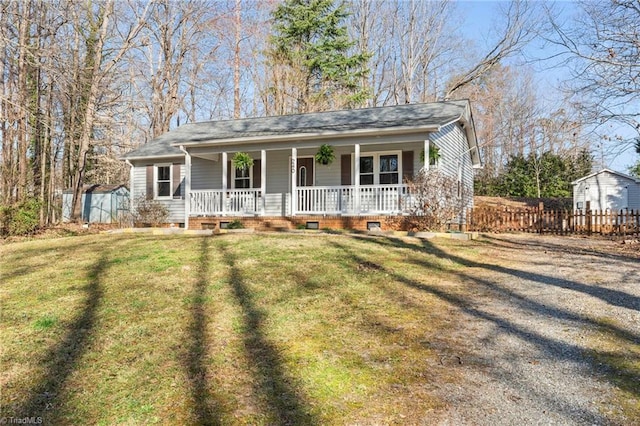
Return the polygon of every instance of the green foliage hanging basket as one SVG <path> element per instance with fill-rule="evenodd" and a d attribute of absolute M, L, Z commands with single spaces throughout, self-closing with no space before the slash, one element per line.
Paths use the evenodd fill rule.
<path fill-rule="evenodd" d="M 235 169 L 242 170 L 248 169 L 252 167 L 254 163 L 253 158 L 249 154 L 242 152 L 238 152 L 233 156 L 232 163 Z"/>
<path fill-rule="evenodd" d="M 322 144 L 319 149 L 315 156 L 315 161 L 323 165 L 329 165 L 335 160 L 335 156 L 334 152 L 333 147 L 327 144 Z"/>

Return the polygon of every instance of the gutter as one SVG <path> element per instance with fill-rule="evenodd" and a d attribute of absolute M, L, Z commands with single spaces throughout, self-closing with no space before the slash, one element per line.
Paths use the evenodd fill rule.
<path fill-rule="evenodd" d="M 427 125 L 429 126 L 407 127 L 402 127 L 387 129 L 369 129 L 342 131 L 331 131 L 311 133 L 300 133 L 280 135 L 258 136 L 235 138 L 230 138 L 205 141 L 182 142 L 172 143 L 171 146 L 178 147 L 204 147 L 213 146 L 246 144 L 256 142 L 276 142 L 299 141 L 306 141 L 320 139 L 325 139 L 329 137 L 335 137 L 344 138 L 362 136 L 371 136 L 393 134 L 401 134 L 421 132 L 437 132 L 443 127 L 439 125 Z"/>
<path fill-rule="evenodd" d="M 129 172 L 129 212 L 132 216 L 135 208 L 134 201 L 135 196 L 134 187 L 134 167 L 132 163 L 127 159 L 124 159 L 125 163 L 130 167 Z"/>
<path fill-rule="evenodd" d="M 134 161 L 141 160 L 147 161 L 151 158 L 155 159 L 164 158 L 180 158 L 180 154 L 172 154 L 168 155 L 155 155 L 137 156 L 121 157 L 118 159 L 123 160 L 127 163 L 131 165 L 130 160 Z"/>

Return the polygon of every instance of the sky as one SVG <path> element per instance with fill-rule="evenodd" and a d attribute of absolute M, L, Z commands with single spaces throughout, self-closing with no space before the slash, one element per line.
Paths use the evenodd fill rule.
<path fill-rule="evenodd" d="M 456 2 L 457 6 L 460 11 L 465 23 L 464 30 L 471 39 L 475 40 L 479 47 L 488 47 L 491 40 L 487 37 L 496 25 L 497 12 L 502 2 L 483 0 L 461 0 Z M 525 54 L 530 67 L 534 70 L 540 93 L 546 99 L 550 101 L 561 98 L 562 94 L 558 89 L 558 83 L 569 76 L 569 70 L 553 66 L 548 62 L 535 61 L 534 59 L 549 57 L 551 52 L 549 47 L 543 48 L 541 42 L 533 42 L 526 50 Z M 592 147 L 596 168 L 607 167 L 627 174 L 627 169 L 639 159 L 633 147 L 629 146 L 624 152 L 620 153 L 619 145 L 613 146 L 601 145 Z M 571 1 L 562 1 L 557 3 L 563 10 L 563 16 L 569 17 L 576 11 L 575 2 Z M 633 136 L 621 126 L 611 129 L 611 133 L 619 133 L 626 137 Z M 525 57 L 511 59 L 517 62 L 525 62 Z"/>

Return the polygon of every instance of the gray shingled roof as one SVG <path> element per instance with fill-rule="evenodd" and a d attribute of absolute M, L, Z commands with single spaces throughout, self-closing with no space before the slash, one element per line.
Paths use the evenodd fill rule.
<path fill-rule="evenodd" d="M 383 129 L 388 130 L 415 127 L 442 126 L 457 120 L 468 114 L 469 102 L 465 100 L 419 104 L 414 104 L 292 115 L 203 122 L 187 124 L 160 136 L 138 149 L 125 155 L 124 158 L 163 157 L 183 154 L 176 146 L 185 144 L 194 145 L 198 143 L 214 143 L 218 140 L 227 140 L 265 137 L 303 135 L 329 133 L 346 133 L 367 130 Z"/>

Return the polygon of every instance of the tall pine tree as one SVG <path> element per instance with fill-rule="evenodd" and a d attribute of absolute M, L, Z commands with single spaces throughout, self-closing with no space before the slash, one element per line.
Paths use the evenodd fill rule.
<path fill-rule="evenodd" d="M 267 96 L 268 114 L 301 113 L 351 107 L 362 105 L 368 95 L 361 85 L 366 72 L 367 55 L 353 52 L 355 43 L 348 35 L 345 19 L 348 15 L 344 3 L 336 4 L 335 0 L 286 0 L 273 11 L 273 33 L 269 41 L 270 46 L 267 55 L 271 72 Z"/>

